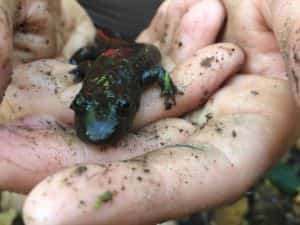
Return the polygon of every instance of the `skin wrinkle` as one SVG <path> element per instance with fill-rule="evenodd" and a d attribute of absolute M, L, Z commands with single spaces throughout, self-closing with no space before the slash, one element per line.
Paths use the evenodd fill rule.
<path fill-rule="evenodd" d="M 177 144 L 175 145 L 169 145 L 164 148 L 160 149 L 162 150 L 170 148 L 186 148 L 191 150 L 204 151 L 204 150 L 197 146 L 196 146 L 189 144 Z"/>
<path fill-rule="evenodd" d="M 14 160 L 9 157 L 5 157 L 1 156 L 0 163 L 1 165 L 1 162 L 6 162 L 9 166 L 10 164 L 14 166 L 15 166 L 15 167 L 27 172 L 35 174 L 34 173 L 36 172 L 35 169 L 33 169 L 27 166 L 22 166 L 22 162 L 18 162 L 17 160 Z"/>
<path fill-rule="evenodd" d="M 173 120 L 168 120 L 165 122 L 156 124 L 141 130 L 137 133 L 131 133 L 120 142 L 113 146 L 108 146 L 105 150 L 105 147 L 103 148 L 88 146 L 96 151 L 101 151 L 105 156 L 105 151 L 108 158 L 104 161 L 114 161 L 115 155 L 113 152 L 119 151 L 122 152 L 130 152 L 126 154 L 121 159 L 126 159 L 141 155 L 148 152 L 152 151 L 154 149 L 160 148 L 168 143 L 174 142 L 172 132 L 176 132 L 176 134 L 180 139 L 185 140 L 194 131 L 193 127 L 189 124 L 185 122 L 183 123 L 179 120 L 174 121 L 176 125 L 172 124 Z M 93 152 L 88 157 L 88 159 L 93 159 Z M 103 161 L 102 156 L 98 161 Z M 108 155 L 112 154 L 111 159 Z M 93 163 L 96 160 L 92 160 Z M 177 122 L 180 121 L 180 123 Z"/>
<path fill-rule="evenodd" d="M 7 158 L 3 158 L 3 159 L 1 158 L 0 162 L 0 166 L 2 161 L 2 163 L 4 162 L 8 164 L 8 165 L 12 165 L 15 166 L 15 167 L 30 173 L 34 173 L 37 172 L 33 169 L 28 168 L 24 166 L 21 166 L 21 164 L 16 162 L 12 160 Z"/>
<path fill-rule="evenodd" d="M 16 136 L 23 139 L 23 141 L 20 146 L 20 148 L 26 148 L 31 150 L 33 152 L 29 154 L 35 156 L 34 158 L 39 161 L 41 158 L 38 154 L 34 153 L 39 151 L 39 146 L 37 142 L 36 141 L 35 137 L 33 137 L 29 134 L 25 134 L 25 133 L 20 131 L 23 129 L 27 130 L 26 129 L 19 126 L 11 128 L 9 127 L 5 127 L 5 129 L 10 133 L 7 135 L 15 137 Z M 20 166 L 23 161 L 16 158 L 4 158 L 10 162 L 14 162 L 14 165 L 19 165 L 20 168 L 24 168 Z M 6 145 L 7 146 L 15 146 L 14 141 L 11 145 L 10 143 L 15 139 L 13 138 L 6 138 L 8 139 L 3 139 L 3 141 Z M 57 152 L 57 153 L 61 152 L 61 149 L 57 147 L 53 146 L 49 147 L 49 152 Z M 40 168 L 41 173 L 48 173 L 49 171 L 48 167 L 41 167 Z M 50 132 L 42 130 L 41 129 L 41 134 L 45 135 L 53 133 L 54 132 Z M 30 168 L 34 166 L 29 164 L 26 167 L 26 169 L 31 171 L 35 171 L 36 170 Z M 54 156 L 52 160 L 56 161 L 56 156 Z M 60 164 L 65 164 L 67 163 L 63 163 L 60 159 Z M 45 170 L 41 169 L 45 168 Z M 19 147 L 14 147 L 17 148 Z"/>
<path fill-rule="evenodd" d="M 9 27 L 12 27 L 11 23 L 12 25 L 12 20 L 7 11 L 7 10 L 4 9 L 3 6 L 0 6 L 0 12 L 1 14 L 1 11 L 4 16 L 5 17 L 3 22 L 8 24 Z"/>
<path fill-rule="evenodd" d="M 80 147 L 79 149 L 81 150 L 78 150 L 78 147 L 75 152 L 74 150 L 75 157 L 74 162 L 75 164 L 79 164 L 87 161 L 91 158 L 89 153 L 90 152 L 89 149 L 91 148 L 86 145 L 80 142 L 79 143 Z M 72 150 L 70 146 L 70 151 L 73 151 L 73 148 Z M 75 153 L 76 152 L 76 155 Z"/>
<path fill-rule="evenodd" d="M 232 159 L 231 160 L 230 153 L 225 154 L 227 153 L 225 152 L 220 150 L 218 146 L 213 145 L 213 144 L 208 142 L 206 143 L 204 142 L 203 144 L 203 142 L 196 145 L 202 146 L 200 145 L 205 146 L 204 150 L 201 151 L 205 151 L 205 149 L 207 149 L 212 148 L 216 150 L 223 156 L 224 156 L 224 159 L 226 159 L 230 165 L 234 166 L 237 162 L 237 161 Z M 199 148 L 198 150 L 200 150 Z"/>

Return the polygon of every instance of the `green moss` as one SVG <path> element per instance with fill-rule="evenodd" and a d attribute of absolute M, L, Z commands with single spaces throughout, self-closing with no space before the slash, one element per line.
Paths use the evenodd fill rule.
<path fill-rule="evenodd" d="M 105 192 L 97 198 L 97 200 L 95 206 L 96 209 L 100 209 L 104 203 L 105 203 L 109 202 L 113 200 L 113 193 L 111 191 L 107 191 Z"/>
<path fill-rule="evenodd" d="M 0 213 L 0 224 L 3 225 L 12 225 L 18 214 L 16 210 L 14 209 L 10 209 L 8 210 Z"/>
<path fill-rule="evenodd" d="M 272 183 L 282 191 L 285 193 L 289 194 L 294 195 L 298 193 L 300 188 L 300 180 L 299 173 L 300 167 L 298 164 L 294 165 L 290 165 L 286 163 L 279 163 L 269 172 L 268 177 Z"/>

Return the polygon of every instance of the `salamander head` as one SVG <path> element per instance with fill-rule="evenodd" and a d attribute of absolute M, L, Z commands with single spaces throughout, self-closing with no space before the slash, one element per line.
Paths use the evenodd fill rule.
<path fill-rule="evenodd" d="M 91 100 L 79 94 L 74 101 L 71 107 L 75 113 L 75 126 L 77 131 L 77 135 L 78 135 L 80 139 L 86 142 L 94 144 L 104 144 L 110 140 L 111 138 L 115 136 L 118 131 L 119 124 L 118 117 L 116 110 L 112 107 L 104 107 L 95 100 Z"/>
<path fill-rule="evenodd" d="M 75 113 L 75 125 L 78 137 L 85 142 L 95 144 L 107 144 L 111 143 L 119 138 L 123 133 L 125 129 L 127 122 L 121 115 L 122 111 L 120 107 L 127 107 L 126 102 L 115 101 L 115 104 L 111 103 L 107 104 L 107 101 L 104 105 L 100 103 L 95 100 L 90 100 L 82 95 L 78 95 L 74 101 L 71 107 Z"/>

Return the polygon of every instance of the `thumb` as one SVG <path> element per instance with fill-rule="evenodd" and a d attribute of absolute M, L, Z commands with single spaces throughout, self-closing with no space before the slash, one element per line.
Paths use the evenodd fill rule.
<path fill-rule="evenodd" d="M 294 94 L 299 107 L 300 105 L 300 1 L 286 0 L 267 0 L 266 7 L 261 7 L 263 8 L 263 12 L 268 23 L 275 33 L 277 38 L 287 66 L 287 71 L 290 82 Z"/>

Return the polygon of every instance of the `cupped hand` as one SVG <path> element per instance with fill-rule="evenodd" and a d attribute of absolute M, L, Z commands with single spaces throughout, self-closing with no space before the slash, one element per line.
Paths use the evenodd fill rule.
<path fill-rule="evenodd" d="M 12 65 L 20 63 L 27 62 L 43 58 L 53 58 L 59 55 L 63 55 L 69 57 L 74 51 L 92 41 L 95 34 L 95 30 L 90 19 L 75 0 L 0 0 L 0 47 L 1 51 L 0 58 L 0 92 L 3 93 L 10 79 L 10 74 L 12 69 Z"/>
<path fill-rule="evenodd" d="M 130 134 L 121 144 L 99 151 L 102 147 L 88 146 L 80 142 L 73 134 L 66 130 L 72 125 L 74 117 L 70 105 L 82 85 L 74 82 L 74 76 L 70 71 L 74 70 L 74 66 L 57 60 L 42 60 L 36 62 L 20 65 L 14 70 L 11 83 L 7 90 L 3 102 L 0 107 L 1 122 L 8 125 L 2 129 L 3 140 L 7 140 L 4 136 L 9 135 L 8 131 L 17 130 L 16 136 L 10 140 L 20 140 L 8 143 L 7 150 L 2 151 L 3 157 L 10 164 L 5 166 L 7 172 L 10 166 L 15 173 L 22 173 L 24 179 L 15 180 L 12 176 L 4 176 L 10 180 L 2 180 L 1 185 L 19 190 L 29 190 L 39 181 L 47 175 L 56 171 L 61 168 L 84 162 L 100 162 L 113 161 L 119 159 L 129 159 L 167 144 L 167 140 L 171 141 L 170 137 L 157 134 L 156 130 L 164 132 L 152 125 L 139 133 Z M 190 28 L 190 36 L 195 38 L 194 46 L 175 43 L 170 41 L 159 44 L 159 37 L 152 40 L 146 40 L 148 33 L 157 26 L 155 22 L 140 36 L 139 41 L 157 43 L 164 49 L 169 48 L 173 51 L 165 51 L 163 57 L 166 61 L 165 66 L 174 68 L 171 72 L 172 77 L 178 88 L 185 94 L 177 97 L 177 105 L 170 110 L 166 111 L 158 88 L 154 87 L 147 89 L 142 97 L 141 104 L 134 123 L 135 130 L 155 121 L 168 117 L 176 117 L 192 110 L 205 103 L 211 94 L 231 75 L 235 73 L 243 62 L 243 54 L 240 49 L 230 44 L 207 45 L 213 43 L 223 21 L 224 13 L 223 9 L 217 1 L 207 1 L 196 4 L 190 2 L 188 6 L 183 6 L 181 0 L 171 7 L 169 12 L 173 11 L 173 7 L 183 7 L 181 14 L 185 15 L 179 28 L 167 32 L 178 32 L 183 29 L 188 29 L 191 25 L 197 30 L 197 34 Z M 205 11 L 208 6 L 215 13 L 207 19 L 206 15 L 194 16 L 198 10 Z M 186 59 L 181 62 L 175 63 L 172 54 L 183 55 Z M 27 145 L 28 140 L 27 133 L 35 139 L 32 146 Z M 52 142 L 59 147 L 55 150 L 46 148 L 48 142 L 50 147 Z M 28 157 L 15 158 L 16 153 L 27 155 Z M 143 142 L 145 146 L 138 149 L 134 146 Z M 182 130 L 177 137 L 185 137 L 186 133 Z M 69 151 L 70 147 L 68 145 L 72 143 L 76 145 L 70 148 L 77 151 Z M 171 122 L 175 130 L 177 123 Z M 31 161 L 36 157 L 43 160 Z M 159 14 L 163 12 L 165 5 L 163 5 Z M 185 12 L 191 7 L 189 14 Z M 40 143 L 46 147 L 41 149 Z M 13 147 L 8 147 L 12 144 L 17 144 Z M 39 173 L 31 173 L 36 170 Z M 50 134 L 45 136 L 44 132 Z M 171 19 L 167 18 L 166 23 Z M 206 25 L 202 21 L 207 21 Z M 161 26 L 165 26 L 164 22 Z"/>
<path fill-rule="evenodd" d="M 151 25 L 138 40 L 158 44 L 163 51 L 165 66 L 172 71 L 172 77 L 185 94 L 179 98 L 177 106 L 171 111 L 164 111 L 158 89 L 154 88 L 148 90 L 143 97 L 141 108 L 135 123 L 135 128 L 142 127 L 151 122 L 166 117 L 175 117 L 194 109 L 198 110 L 182 119 L 165 119 L 132 133 L 116 146 L 105 148 L 85 145 L 74 136 L 72 131 L 61 124 L 73 122 L 68 117 L 58 113 L 57 102 L 69 102 L 78 87 L 69 83 L 72 77 L 65 72 L 72 69 L 57 62 L 39 62 L 56 74 L 53 82 L 46 79 L 47 72 L 44 79 L 38 80 L 26 75 L 26 71 L 36 66 L 32 64 L 22 71 L 29 87 L 32 83 L 44 86 L 44 80 L 53 84 L 42 96 L 37 86 L 36 92 L 44 104 L 32 110 L 28 109 L 23 115 L 45 113 L 40 108 L 52 106 L 46 100 L 51 99 L 50 103 L 55 103 L 49 114 L 57 119 L 31 117 L 1 127 L 0 139 L 3 150 L 0 154 L 0 166 L 5 173 L 0 173 L 1 188 L 22 191 L 29 190 L 44 177 L 62 168 L 76 164 L 82 164 L 49 177 L 34 189 L 27 200 L 24 211 L 25 224 L 81 224 L 154 224 L 163 220 L 177 217 L 222 204 L 235 198 L 250 187 L 283 153 L 297 126 L 298 111 L 294 104 L 286 80 L 256 75 L 240 75 L 224 83 L 227 78 L 238 70 L 244 61 L 244 56 L 240 49 L 230 44 L 221 44 L 206 46 L 213 43 L 223 22 L 224 12 L 218 1 L 205 0 L 199 1 L 165 1 Z M 23 99 L 30 102 L 34 93 L 27 87 L 29 95 Z M 15 93 L 21 92 L 19 83 L 15 88 Z M 57 90 L 57 78 L 62 88 Z M 210 96 L 217 88 L 221 89 L 211 97 Z M 87 163 L 97 163 L 93 165 L 83 165 Z M 208 98 L 208 103 L 202 107 Z"/>

